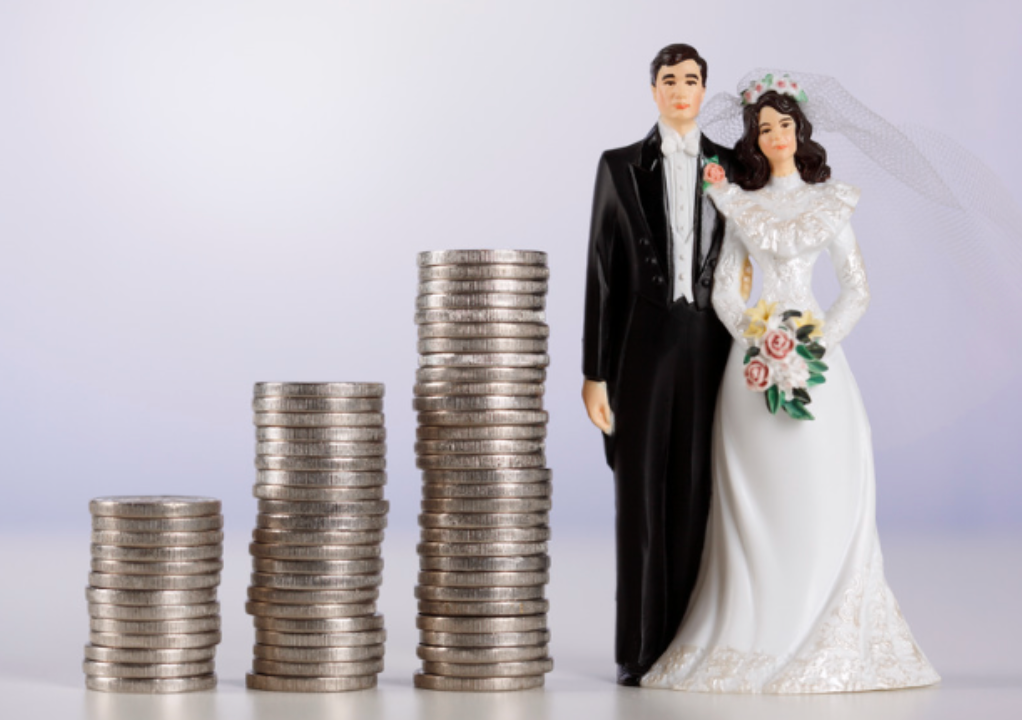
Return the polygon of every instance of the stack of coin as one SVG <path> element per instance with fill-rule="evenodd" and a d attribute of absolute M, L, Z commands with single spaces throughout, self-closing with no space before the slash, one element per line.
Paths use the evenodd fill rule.
<path fill-rule="evenodd" d="M 382 498 L 385 475 L 384 385 L 377 383 L 265 383 L 255 384 L 253 407 L 257 436 L 255 496 L 258 500 L 257 524 L 250 547 L 253 565 L 247 612 L 255 617 L 256 639 L 252 672 L 245 678 L 250 689 L 295 692 L 332 692 L 374 688 L 383 664 L 385 633 L 382 616 L 375 611 L 383 567 L 380 548 L 387 519 L 388 502 Z"/>
<path fill-rule="evenodd" d="M 414 407 L 418 412 L 416 455 L 423 477 L 418 597 L 421 669 L 414 677 L 416 688 L 461 691 L 501 691 L 540 687 L 553 664 L 549 656 L 544 587 L 548 580 L 548 512 L 551 502 L 551 471 L 544 466 L 547 413 L 542 410 L 548 333 L 544 312 L 548 273 L 545 252 L 506 250 L 459 250 L 421 253 L 418 258 L 420 283 L 417 307 L 420 365 L 416 378 Z"/>
<path fill-rule="evenodd" d="M 85 647 L 84 670 L 88 689 L 124 693 L 171 693 L 207 690 L 215 687 L 214 661 L 216 646 L 220 641 L 220 606 L 216 599 L 222 565 L 223 520 L 220 501 L 212 498 L 168 496 L 102 497 L 91 501 L 92 533 L 90 586 L 86 589 L 90 619 L 90 644 Z"/>

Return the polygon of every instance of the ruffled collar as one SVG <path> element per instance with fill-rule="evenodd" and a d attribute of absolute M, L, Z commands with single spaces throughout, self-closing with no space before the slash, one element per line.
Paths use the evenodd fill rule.
<path fill-rule="evenodd" d="M 806 184 L 798 171 L 782 177 L 771 176 L 766 185 L 767 188 L 779 191 L 786 192 L 800 188 Z"/>

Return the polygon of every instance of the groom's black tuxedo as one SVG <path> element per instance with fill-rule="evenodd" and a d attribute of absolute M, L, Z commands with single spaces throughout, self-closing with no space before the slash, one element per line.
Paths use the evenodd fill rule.
<path fill-rule="evenodd" d="M 704 159 L 716 156 L 730 176 L 732 153 L 702 136 L 694 211 L 692 285 L 694 302 L 674 300 L 673 281 L 675 277 L 660 132 L 656 125 L 643 142 L 603 153 L 597 174 L 589 249 L 585 311 L 583 372 L 587 379 L 606 382 L 615 424 L 613 436 L 605 436 L 607 459 L 615 474 L 617 514 L 617 610 L 616 659 L 631 674 L 642 675 L 667 647 L 681 622 L 698 573 L 709 509 L 711 440 L 715 403 L 731 340 L 711 307 L 713 275 L 723 238 L 723 220 L 700 188 Z"/>

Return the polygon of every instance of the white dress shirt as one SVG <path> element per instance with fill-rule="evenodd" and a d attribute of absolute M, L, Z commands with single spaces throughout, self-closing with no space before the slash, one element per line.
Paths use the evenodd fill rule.
<path fill-rule="evenodd" d="M 694 207 L 701 133 L 698 127 L 683 136 L 661 120 L 658 122 L 664 154 L 664 174 L 668 197 L 669 223 L 671 230 L 671 249 L 674 275 L 673 279 L 674 301 L 684 297 L 691 303 L 694 299 L 692 285 L 693 254 L 697 249 L 694 244 Z"/>

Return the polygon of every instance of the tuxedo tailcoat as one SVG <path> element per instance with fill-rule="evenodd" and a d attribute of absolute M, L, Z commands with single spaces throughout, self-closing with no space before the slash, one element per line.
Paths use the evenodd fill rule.
<path fill-rule="evenodd" d="M 630 674 L 642 675 L 668 646 L 680 624 L 696 580 L 703 547 L 711 490 L 711 446 L 714 406 L 732 340 L 710 305 L 714 271 L 723 241 L 724 222 L 702 190 L 702 171 L 707 159 L 716 156 L 730 177 L 731 152 L 702 136 L 693 209 L 692 300 L 674 300 L 674 279 L 681 269 L 674 268 L 660 132 L 656 125 L 642 142 L 603 153 L 597 173 L 588 257 L 583 346 L 583 372 L 587 379 L 605 382 L 614 419 L 613 433 L 604 437 L 607 460 L 615 476 L 617 568 L 616 660 Z"/>

